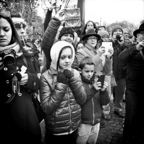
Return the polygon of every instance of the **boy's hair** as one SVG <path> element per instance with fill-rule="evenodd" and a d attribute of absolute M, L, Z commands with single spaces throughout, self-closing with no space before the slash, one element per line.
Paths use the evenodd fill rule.
<path fill-rule="evenodd" d="M 87 63 L 88 66 L 89 65 L 95 65 L 91 57 L 84 57 L 80 62 L 79 68 L 80 68 L 81 71 Z"/>

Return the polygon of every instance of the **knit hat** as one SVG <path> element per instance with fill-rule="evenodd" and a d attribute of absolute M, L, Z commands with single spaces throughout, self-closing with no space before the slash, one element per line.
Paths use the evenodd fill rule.
<path fill-rule="evenodd" d="M 98 31 L 98 33 L 101 37 L 106 35 L 109 36 L 109 33 L 105 30 L 100 30 L 102 31 Z"/>
<path fill-rule="evenodd" d="M 50 52 L 51 60 L 52 60 L 51 63 L 51 67 L 53 67 L 56 71 L 57 69 L 57 64 L 60 52 L 62 49 L 63 48 L 69 46 L 67 47 L 71 47 L 73 55 L 72 56 L 72 63 L 73 63 L 75 56 L 75 50 L 72 44 L 69 43 L 65 41 L 57 41 L 52 47 Z"/>
<path fill-rule="evenodd" d="M 70 27 L 63 27 L 61 31 L 60 30 L 59 39 L 65 34 L 71 34 L 73 37 L 74 39 L 74 30 Z"/>
<path fill-rule="evenodd" d="M 114 31 L 118 29 L 120 29 L 122 32 L 123 34 L 123 28 L 119 25 L 117 25 L 113 27 L 112 30 L 112 36 L 114 32 Z"/>

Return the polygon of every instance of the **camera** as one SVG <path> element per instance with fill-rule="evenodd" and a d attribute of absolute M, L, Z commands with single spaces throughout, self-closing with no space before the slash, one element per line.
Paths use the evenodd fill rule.
<path fill-rule="evenodd" d="M 12 48 L 11 50 L 7 50 L 0 53 L 0 57 L 2 57 L 2 59 L 4 66 L 6 66 L 13 65 L 15 62 L 16 57 L 16 53 Z"/>
<path fill-rule="evenodd" d="M 121 41 L 121 36 L 120 35 L 116 35 L 116 37 L 117 41 L 121 42 L 122 40 Z"/>

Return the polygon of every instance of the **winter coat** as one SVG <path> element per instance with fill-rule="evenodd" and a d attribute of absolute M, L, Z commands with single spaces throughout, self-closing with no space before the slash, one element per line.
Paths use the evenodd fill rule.
<path fill-rule="evenodd" d="M 0 70 L 0 83 L 1 91 L 0 95 L 1 119 L 1 129 L 2 133 L 1 136 L 4 141 L 2 142 L 5 143 L 11 143 L 20 144 L 18 143 L 25 144 L 32 144 L 30 143 L 40 144 L 41 138 L 41 133 L 38 119 L 32 102 L 32 93 L 38 90 L 40 86 L 40 81 L 35 71 L 30 63 L 30 61 L 27 61 L 28 65 L 28 68 L 23 59 L 23 55 L 19 56 L 21 57 L 16 58 L 16 63 L 12 65 L 4 67 L 4 68 Z M 22 86 L 20 86 L 20 95 L 16 94 L 12 101 L 8 103 L 5 103 L 12 94 L 12 83 L 11 81 L 13 76 L 11 74 L 17 71 L 17 70 L 20 71 L 22 67 L 23 66 L 27 67 L 28 81 L 26 85 Z"/>
<path fill-rule="evenodd" d="M 86 98 L 86 94 L 80 78 L 79 72 L 73 69 L 74 77 L 71 78 L 69 86 L 62 83 L 57 82 L 57 71 L 55 71 L 51 66 L 50 70 L 48 70 L 42 74 L 41 79 L 41 85 L 40 94 L 42 105 L 43 110 L 45 114 L 46 131 L 47 131 L 53 134 L 60 134 L 69 133 L 77 129 L 81 122 L 81 109 L 80 105 L 81 105 L 85 102 Z"/>
<path fill-rule="evenodd" d="M 109 102 L 109 97 L 106 90 L 104 91 L 99 91 L 95 90 L 95 88 L 91 85 L 87 83 L 83 82 L 87 95 L 87 100 L 83 106 L 82 104 L 82 123 L 87 124 L 94 125 L 100 122 L 100 119 L 102 115 L 102 105 L 107 105 Z M 105 102 L 104 100 L 105 98 Z"/>
<path fill-rule="evenodd" d="M 114 51 L 113 58 L 113 63 L 112 67 L 114 76 L 117 82 L 119 79 L 125 78 L 125 69 L 123 67 L 122 63 L 119 58 L 120 53 L 125 49 L 128 47 L 124 44 L 122 45 L 121 45 L 116 41 L 114 41 L 113 44 Z"/>
<path fill-rule="evenodd" d="M 103 72 L 105 75 L 111 73 L 112 66 L 112 62 L 111 58 L 109 61 L 109 59 L 105 59 L 105 63 L 103 67 L 102 62 L 102 60 L 98 54 L 97 54 L 95 50 L 91 50 L 87 45 L 87 47 L 85 46 L 84 48 L 77 51 L 76 56 L 74 63 L 73 63 L 73 67 L 77 67 L 75 66 L 74 65 L 78 65 L 77 66 L 79 65 L 81 60 L 85 57 L 89 56 L 89 57 L 93 58 L 94 64 L 95 62 L 95 67 L 96 75 L 101 75 Z"/>
<path fill-rule="evenodd" d="M 144 82 L 144 61 L 140 53 L 136 48 L 136 45 L 134 44 L 129 47 L 129 49 L 124 50 L 120 55 L 120 57 L 119 55 L 121 61 L 126 65 L 127 65 L 126 74 L 126 87 L 132 90 L 135 90 L 140 92 L 140 90 L 143 94 L 143 87 L 142 83 Z M 142 51 L 143 52 L 144 54 L 144 51 Z"/>
<path fill-rule="evenodd" d="M 69 43 L 65 41 L 57 41 L 52 47 L 50 52 L 51 60 L 51 64 L 50 69 L 45 72 L 41 75 L 40 82 L 40 97 L 43 110 L 45 114 L 46 133 L 47 132 L 56 135 L 64 135 L 70 133 L 71 133 L 77 129 L 81 122 L 81 109 L 80 105 L 81 105 L 85 102 L 86 98 L 86 93 L 83 86 L 79 72 L 75 70 L 70 67 L 67 68 L 73 73 L 72 76 L 67 84 L 63 84 L 63 83 L 57 81 L 57 75 L 59 71 L 61 71 L 59 64 L 59 62 L 63 48 L 67 47 L 71 49 L 72 56 L 70 62 L 72 63 L 74 59 L 75 55 L 75 50 L 72 44 Z"/>

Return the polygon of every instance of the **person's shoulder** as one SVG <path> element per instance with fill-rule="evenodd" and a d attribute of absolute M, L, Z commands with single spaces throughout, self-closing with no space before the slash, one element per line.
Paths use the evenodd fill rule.
<path fill-rule="evenodd" d="M 74 69 L 72 69 L 74 74 L 74 77 L 80 77 L 80 72 L 78 70 Z"/>

